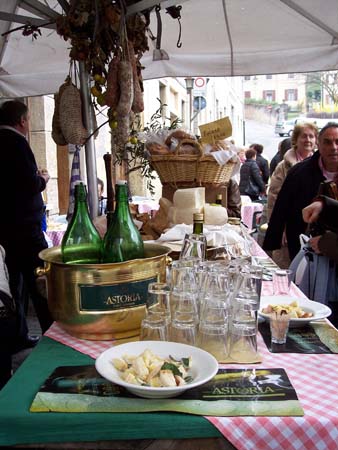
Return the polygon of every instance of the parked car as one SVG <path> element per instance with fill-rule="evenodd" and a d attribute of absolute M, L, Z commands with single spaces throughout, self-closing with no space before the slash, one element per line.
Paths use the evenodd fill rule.
<path fill-rule="evenodd" d="M 282 137 L 283 136 L 291 136 L 292 133 L 295 125 L 301 123 L 307 122 L 316 124 L 319 130 L 329 121 L 327 119 L 323 119 L 304 117 L 301 116 L 287 121 L 278 121 L 276 124 L 275 129 L 275 133 Z"/>
<path fill-rule="evenodd" d="M 283 121 L 278 121 L 276 124 L 275 129 L 275 133 L 282 137 L 286 135 L 287 136 L 291 136 L 292 133 L 296 122 L 296 119 L 291 119 L 293 120 Z"/>

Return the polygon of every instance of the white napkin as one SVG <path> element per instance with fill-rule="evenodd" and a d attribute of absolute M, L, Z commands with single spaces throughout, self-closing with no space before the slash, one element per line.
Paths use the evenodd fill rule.
<path fill-rule="evenodd" d="M 208 246 L 215 247 L 225 245 L 238 244 L 245 245 L 245 240 L 231 225 L 227 224 L 223 226 L 204 226 L 204 234 L 206 237 Z M 157 241 L 161 242 L 178 241 L 183 241 L 186 233 L 192 233 L 193 229 L 192 225 L 179 224 L 167 230 L 159 237 Z"/>

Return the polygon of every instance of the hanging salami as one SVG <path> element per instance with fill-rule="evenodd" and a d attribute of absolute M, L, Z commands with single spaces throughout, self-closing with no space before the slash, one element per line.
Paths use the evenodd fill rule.
<path fill-rule="evenodd" d="M 135 54 L 134 48 L 133 44 L 129 41 L 128 45 L 129 53 L 129 58 L 132 66 L 133 78 L 133 87 L 134 93 L 133 97 L 132 110 L 135 113 L 139 113 L 143 112 L 144 108 L 143 94 L 141 86 L 142 80 L 141 70 L 138 71 L 139 62 Z"/>
<path fill-rule="evenodd" d="M 118 81 L 118 72 L 120 60 L 119 56 L 115 56 L 110 62 L 109 64 L 107 78 L 107 87 L 106 91 L 104 95 L 106 104 L 115 111 L 119 101 L 120 95 L 120 87 Z"/>
<path fill-rule="evenodd" d="M 118 82 L 120 90 L 120 96 L 118 104 L 116 109 L 119 116 L 125 116 L 129 115 L 132 107 L 134 94 L 133 85 L 133 76 L 132 67 L 130 62 L 126 60 L 122 60 L 119 62 L 118 73 Z"/>

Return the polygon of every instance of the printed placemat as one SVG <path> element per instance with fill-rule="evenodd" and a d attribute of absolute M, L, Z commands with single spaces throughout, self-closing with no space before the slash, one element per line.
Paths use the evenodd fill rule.
<path fill-rule="evenodd" d="M 101 377 L 96 370 L 93 364 L 83 366 L 61 366 L 55 369 L 41 387 L 34 399 L 30 408 L 31 412 L 135 412 L 172 411 L 198 415 L 213 416 L 303 416 L 304 412 L 301 406 L 296 393 L 284 369 L 280 368 L 256 369 L 220 369 L 215 377 L 210 381 L 199 387 L 188 390 L 178 397 L 165 399 L 146 399 L 135 396 L 124 388 L 110 382 Z"/>
<path fill-rule="evenodd" d="M 268 349 L 273 353 L 298 353 L 315 354 L 338 353 L 338 331 L 326 322 L 323 321 L 319 322 L 312 322 L 306 325 L 299 327 L 290 327 L 287 336 L 286 344 L 271 344 L 271 337 L 269 322 L 263 322 L 259 324 L 259 330 Z"/>

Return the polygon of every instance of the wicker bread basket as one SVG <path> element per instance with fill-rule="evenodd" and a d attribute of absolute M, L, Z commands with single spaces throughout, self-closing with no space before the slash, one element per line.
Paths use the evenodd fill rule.
<path fill-rule="evenodd" d="M 174 152 L 166 155 L 152 155 L 150 160 L 151 164 L 158 174 L 162 184 L 170 184 L 176 187 L 196 182 L 197 172 L 197 165 L 202 153 L 201 145 L 196 140 L 183 139 L 185 140 L 180 141 Z M 195 148 L 195 154 L 190 154 L 184 153 L 183 145 L 188 145 Z"/>
<path fill-rule="evenodd" d="M 212 155 L 204 155 L 199 159 L 197 167 L 197 183 L 201 186 L 211 184 L 215 185 L 220 184 L 227 184 L 230 180 L 234 167 L 236 163 L 232 161 L 228 161 L 225 165 L 219 165 L 218 163 Z"/>

